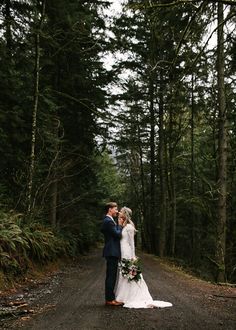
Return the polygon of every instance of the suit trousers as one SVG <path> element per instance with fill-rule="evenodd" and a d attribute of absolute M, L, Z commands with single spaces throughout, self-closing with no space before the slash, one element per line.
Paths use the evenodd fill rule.
<path fill-rule="evenodd" d="M 105 289 L 105 300 L 107 301 L 111 301 L 115 299 L 115 295 L 114 290 L 115 289 L 117 274 L 119 257 L 114 257 L 110 256 L 112 257 L 106 257 L 107 268 L 106 269 Z"/>

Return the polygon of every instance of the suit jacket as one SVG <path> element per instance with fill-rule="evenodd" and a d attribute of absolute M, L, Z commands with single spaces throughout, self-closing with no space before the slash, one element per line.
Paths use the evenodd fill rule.
<path fill-rule="evenodd" d="M 103 257 L 111 257 L 111 256 L 119 258 L 121 257 L 120 242 L 122 231 L 122 227 L 118 225 L 116 225 L 115 221 L 110 218 L 111 217 L 106 216 L 103 221 L 102 228 L 101 226 L 101 231 L 103 234 L 105 239 L 105 243 L 103 251 Z"/>

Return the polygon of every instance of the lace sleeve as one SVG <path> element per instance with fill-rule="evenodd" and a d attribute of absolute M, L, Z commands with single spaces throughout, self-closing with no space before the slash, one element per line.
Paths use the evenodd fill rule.
<path fill-rule="evenodd" d="M 135 258 L 135 251 L 134 236 L 134 232 L 135 232 L 134 228 L 131 224 L 127 224 L 127 229 L 128 239 L 129 247 L 130 245 L 131 258 Z"/>

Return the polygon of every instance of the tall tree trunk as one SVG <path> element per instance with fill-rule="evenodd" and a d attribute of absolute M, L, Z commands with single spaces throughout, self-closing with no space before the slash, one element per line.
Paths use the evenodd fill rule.
<path fill-rule="evenodd" d="M 151 128 L 150 137 L 150 214 L 149 225 L 150 239 L 151 239 L 150 243 L 152 252 L 155 252 L 155 240 L 156 242 L 155 232 L 154 228 L 156 227 L 155 224 L 156 212 L 156 208 L 155 179 L 155 119 L 154 98 L 154 84 L 153 73 L 151 72 L 150 82 L 149 89 L 149 95 L 150 99 L 149 100 L 150 104 L 149 108 L 150 116 L 150 124 Z"/>
<path fill-rule="evenodd" d="M 217 281 L 225 281 L 225 251 L 226 229 L 226 223 L 227 211 L 226 207 L 227 187 L 227 127 L 225 91 L 224 84 L 224 27 L 223 22 L 224 18 L 223 9 L 223 4 L 219 2 L 218 5 L 218 35 L 217 33 L 218 41 L 217 58 L 218 80 L 218 103 L 219 111 L 218 109 L 219 123 L 218 150 L 218 189 L 219 193 L 218 200 L 218 219 L 217 226 L 216 249 L 216 260 L 218 267 L 218 272 Z"/>
<path fill-rule="evenodd" d="M 173 110 L 171 106 L 169 116 L 169 141 L 168 145 L 169 161 L 169 192 L 170 204 L 171 212 L 170 233 L 170 252 L 171 256 L 175 256 L 175 251 L 176 229 L 176 192 L 175 181 L 174 154 L 174 146 L 172 146 L 176 143 L 174 142 L 172 137 L 173 133 Z"/>
<path fill-rule="evenodd" d="M 166 240 L 166 215 L 167 211 L 166 198 L 166 190 L 165 165 L 165 159 L 164 136 L 164 111 L 163 88 L 163 74 L 161 69 L 160 75 L 160 79 L 159 100 L 159 157 L 160 179 L 160 202 L 161 200 L 160 207 L 160 221 L 159 244 L 159 254 L 161 257 L 164 255 Z"/>
<path fill-rule="evenodd" d="M 170 193 L 171 199 L 170 197 L 171 213 L 171 228 L 170 233 L 171 231 L 170 246 L 170 252 L 171 256 L 174 256 L 175 255 L 175 251 L 176 231 L 176 218 L 177 214 L 176 201 L 176 193 L 175 178 L 174 171 L 173 154 L 173 150 L 171 150 L 169 155 L 170 169 L 170 176 L 169 174 L 170 180 Z"/>
<path fill-rule="evenodd" d="M 11 57 L 12 47 L 12 38 L 11 27 L 12 23 L 11 10 L 11 1 L 9 0 L 5 0 L 5 21 L 6 29 L 5 34 L 7 50 L 8 56 Z"/>
<path fill-rule="evenodd" d="M 191 130 L 191 164 L 190 169 L 191 167 L 190 184 L 190 199 L 191 201 L 194 197 L 194 178 L 195 168 L 194 147 L 194 75 L 192 72 L 191 83 L 191 118 L 190 122 Z M 191 202 L 191 215 L 190 213 L 191 221 L 191 254 L 192 262 L 194 262 L 199 251 L 196 246 L 196 219 L 194 210 L 193 206 L 193 202 Z"/>
<path fill-rule="evenodd" d="M 149 238 L 147 238 L 151 236 L 149 234 L 149 230 L 146 213 L 147 208 L 146 204 L 145 183 L 144 167 L 143 162 L 143 154 L 141 137 L 140 130 L 140 126 L 139 123 L 137 127 L 138 139 L 139 155 L 140 171 L 141 191 L 141 206 L 140 204 L 141 212 L 141 229 L 142 247 L 149 252 L 151 252 L 151 248 L 149 242 Z"/>
<path fill-rule="evenodd" d="M 50 188 L 50 222 L 53 228 L 56 228 L 57 224 L 57 212 L 58 182 L 57 178 L 58 166 L 59 147 L 59 142 L 58 140 L 59 136 L 58 132 L 60 124 L 60 123 L 59 119 L 55 116 L 53 119 L 53 137 L 55 141 L 55 157 L 53 161 L 52 174 L 52 182 Z"/>
<path fill-rule="evenodd" d="M 51 199 L 50 216 L 50 222 L 53 228 L 56 228 L 57 224 L 57 201 L 58 187 L 57 180 L 51 184 Z"/>
<path fill-rule="evenodd" d="M 194 76 L 192 73 L 191 86 L 191 178 L 190 187 L 191 197 L 193 197 L 194 193 Z M 193 210 L 192 211 L 193 213 Z"/>
<path fill-rule="evenodd" d="M 54 147 L 55 157 L 53 161 L 52 172 L 52 181 L 50 189 L 50 203 L 50 221 L 53 228 L 56 228 L 57 224 L 59 223 L 57 218 L 58 214 L 57 210 L 58 196 L 58 172 L 59 162 L 58 160 L 60 152 L 59 131 L 60 123 L 60 119 L 59 119 L 57 114 L 57 110 L 55 110 L 55 114 L 53 118 L 52 128 L 52 132 L 53 138 L 55 142 Z M 55 90 L 60 90 L 60 62 L 58 58 L 56 59 L 57 67 L 56 65 L 57 70 L 57 74 L 53 77 L 53 81 L 52 81 Z"/>
<path fill-rule="evenodd" d="M 32 119 L 31 142 L 31 150 L 30 159 L 29 172 L 28 187 L 27 202 L 28 206 L 27 209 L 27 213 L 30 214 L 31 212 L 32 197 L 33 179 L 34 174 L 35 170 L 35 152 L 36 140 L 37 118 L 38 107 L 39 91 L 39 82 L 40 60 L 40 33 L 42 26 L 43 21 L 45 12 L 45 0 L 41 1 L 41 9 L 40 18 L 37 16 L 36 20 L 40 19 L 39 20 L 36 25 L 35 38 L 35 55 L 34 78 L 34 101 L 32 115 Z M 40 3 L 38 1 L 38 6 Z"/>

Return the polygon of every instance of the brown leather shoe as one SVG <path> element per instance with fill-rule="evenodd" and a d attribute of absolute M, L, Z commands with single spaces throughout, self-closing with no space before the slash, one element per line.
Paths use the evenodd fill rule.
<path fill-rule="evenodd" d="M 123 306 L 125 303 L 124 302 L 116 301 L 117 303 Z"/>
<path fill-rule="evenodd" d="M 119 302 L 115 300 L 111 300 L 113 301 L 106 301 L 105 304 L 107 306 L 122 306 L 125 304 L 123 302 Z"/>

